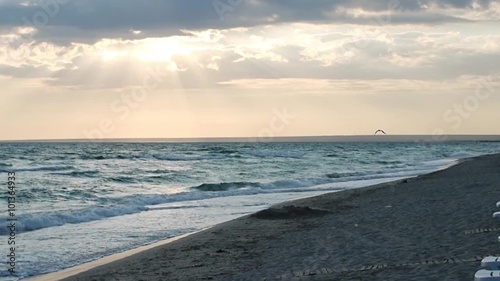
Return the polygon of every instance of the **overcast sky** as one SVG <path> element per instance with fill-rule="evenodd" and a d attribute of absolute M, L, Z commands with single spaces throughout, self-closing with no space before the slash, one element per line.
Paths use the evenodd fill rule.
<path fill-rule="evenodd" d="M 399 0 L 389 1 L 367 0 L 148 0 L 0 0 L 0 139 L 204 137 L 257 137 L 323 135 L 369 135 L 379 128 L 391 134 L 500 134 L 500 21 L 500 1 L 478 0 Z"/>

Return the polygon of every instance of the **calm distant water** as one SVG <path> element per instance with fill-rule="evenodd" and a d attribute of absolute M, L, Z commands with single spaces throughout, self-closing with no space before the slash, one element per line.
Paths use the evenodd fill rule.
<path fill-rule="evenodd" d="M 272 204 L 290 199 L 363 186 L 426 173 L 447 167 L 464 157 L 500 152 L 500 143 L 458 143 L 301 143 L 181 144 L 159 143 L 70 143 L 66 144 L 32 143 L 0 144 L 0 174 L 3 187 L 7 192 L 7 171 L 15 171 L 17 178 L 17 226 L 16 247 L 18 278 L 54 271 L 174 236 L 194 231 L 265 208 Z M 1 257 L 7 256 L 7 227 L 0 227 Z M 0 279 L 9 280 L 6 264 L 2 267 Z M 0 221 L 7 226 L 7 213 L 2 213 Z M 2 192 L 2 201 L 6 210 L 6 194 Z"/>

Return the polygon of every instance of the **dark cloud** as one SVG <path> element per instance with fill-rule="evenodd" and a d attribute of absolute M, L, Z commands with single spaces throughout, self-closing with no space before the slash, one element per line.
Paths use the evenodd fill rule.
<path fill-rule="evenodd" d="M 220 0 L 210 1 L 160 0 L 139 1 L 131 0 L 46 0 L 30 1 L 31 5 L 22 5 L 13 0 L 0 4 L 0 26 L 4 28 L 17 26 L 34 25 L 40 31 L 35 35 L 36 39 L 66 44 L 73 41 L 89 43 L 105 38 L 138 38 L 168 36 L 180 33 L 181 29 L 197 30 L 211 28 L 219 29 L 237 27 L 244 27 L 283 22 L 319 22 L 365 24 L 376 24 L 376 19 L 365 17 L 355 17 L 343 14 L 342 9 L 357 8 L 367 11 L 392 11 L 393 15 L 390 24 L 417 23 L 431 24 L 460 21 L 461 19 L 431 11 L 428 7 L 437 6 L 470 9 L 475 2 L 486 10 L 491 0 L 386 0 L 382 1 L 368 0 L 284 0 L 236 1 Z M 130 30 L 141 30 L 141 34 L 133 34 Z"/>
<path fill-rule="evenodd" d="M 436 3 L 443 7 L 447 7 L 448 6 L 458 8 L 472 8 L 472 6 L 475 1 L 467 0 L 441 0 Z"/>

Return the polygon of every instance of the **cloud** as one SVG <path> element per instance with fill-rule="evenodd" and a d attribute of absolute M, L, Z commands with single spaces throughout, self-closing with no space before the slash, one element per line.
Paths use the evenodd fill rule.
<path fill-rule="evenodd" d="M 32 35 L 35 40 L 55 42 L 59 44 L 68 44 L 76 42 L 93 44 L 103 38 L 139 39 L 151 37 L 162 37 L 182 34 L 179 30 L 225 29 L 284 23 L 298 23 L 302 22 L 370 25 L 403 24 L 411 23 L 430 24 L 457 22 L 471 19 L 460 16 L 472 13 L 476 15 L 475 20 L 498 20 L 498 14 L 487 13 L 495 1 L 481 0 L 424 0 L 420 1 L 408 0 L 386 0 L 382 1 L 364 0 L 318 0 L 314 1 L 292 0 L 252 0 L 230 1 L 225 0 L 207 1 L 161 0 L 138 1 L 132 0 L 27 0 L 23 1 L 7 0 L 0 3 L 0 25 L 3 29 L 29 25 L 37 30 Z M 215 8 L 214 3 L 221 3 L 223 8 Z M 462 11 L 457 17 L 456 10 Z"/>
<path fill-rule="evenodd" d="M 94 0 L 28 0 L 22 1 L 4 0 L 0 5 L 12 14 L 0 18 L 0 75 L 13 77 L 42 79 L 47 85 L 75 89 L 123 89 L 142 86 L 144 79 L 161 66 L 167 72 L 161 80 L 163 88 L 208 88 L 227 87 L 231 81 L 242 81 L 250 79 L 316 79 L 337 80 L 418 79 L 425 80 L 454 79 L 466 75 L 495 75 L 500 73 L 500 66 L 488 62 L 498 61 L 500 52 L 500 36 L 496 31 L 496 25 L 486 21 L 500 14 L 499 2 L 481 0 L 413 1 L 324 0 L 312 1 L 257 0 L 235 1 L 231 11 L 221 21 L 211 1 L 167 1 L 153 0 L 146 2 L 123 0 L 98 1 Z M 43 21 L 42 13 L 48 18 L 45 25 L 23 26 L 23 19 Z M 439 23 L 448 23 L 440 28 Z"/>
<path fill-rule="evenodd" d="M 500 74 L 500 66 L 489 62 L 500 60 L 500 34 L 464 34 L 458 31 L 464 26 L 460 24 L 455 30 L 431 28 L 411 31 L 398 27 L 387 27 L 380 29 L 368 26 L 324 24 L 281 24 L 283 25 L 223 30 L 185 31 L 183 36 L 130 40 L 104 39 L 94 44 L 74 44 L 65 47 L 44 43 L 40 46 L 36 43 L 12 49 L 2 48 L 9 52 L 37 47 L 42 53 L 34 52 L 21 61 L 10 59 L 0 60 L 0 74 L 16 77 L 29 77 L 43 79 L 50 85 L 78 89 L 122 89 L 141 86 L 148 74 L 161 72 L 161 86 L 166 89 L 189 88 L 214 88 L 227 87 L 229 81 L 255 79 L 301 79 L 346 80 L 413 79 L 430 81 L 456 79 L 465 75 L 475 76 Z"/>

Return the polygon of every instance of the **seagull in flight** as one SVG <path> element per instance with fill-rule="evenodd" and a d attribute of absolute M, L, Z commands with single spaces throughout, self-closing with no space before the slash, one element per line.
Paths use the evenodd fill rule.
<path fill-rule="evenodd" d="M 384 134 L 385 135 L 387 134 L 382 130 L 380 129 L 378 130 L 374 133 L 375 135 L 380 132 Z"/>

